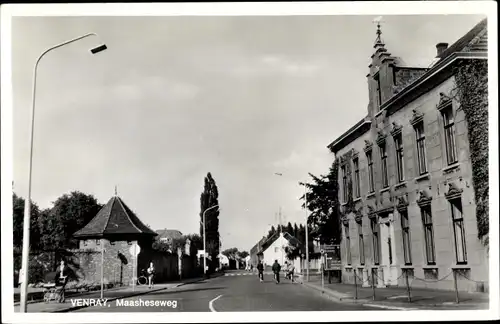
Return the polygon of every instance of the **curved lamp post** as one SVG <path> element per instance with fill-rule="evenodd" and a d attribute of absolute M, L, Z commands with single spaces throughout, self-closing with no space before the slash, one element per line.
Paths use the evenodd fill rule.
<path fill-rule="evenodd" d="M 206 212 L 212 209 L 219 207 L 219 205 L 215 205 L 206 209 L 203 213 L 203 247 L 204 269 L 204 273 L 206 276 L 206 224 L 205 220 Z"/>
<path fill-rule="evenodd" d="M 31 119 L 29 155 L 28 195 L 25 204 L 23 231 L 22 265 L 20 275 L 21 282 L 20 311 L 23 312 L 27 312 L 27 295 L 29 256 L 29 252 L 31 201 L 32 166 L 33 154 L 34 121 L 35 109 L 36 85 L 37 70 L 40 60 L 48 53 L 58 48 L 91 36 L 99 36 L 95 33 L 89 33 L 64 42 L 51 47 L 43 52 L 37 59 L 34 67 L 33 76 L 32 101 Z M 90 50 L 91 54 L 96 54 L 107 49 L 107 45 L 103 44 Z"/>

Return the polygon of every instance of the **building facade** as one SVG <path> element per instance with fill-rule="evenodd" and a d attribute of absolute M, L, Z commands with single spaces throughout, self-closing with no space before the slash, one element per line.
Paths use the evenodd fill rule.
<path fill-rule="evenodd" d="M 339 199 L 342 215 L 342 282 L 354 283 L 354 276 L 365 286 L 406 286 L 407 277 L 413 287 L 424 287 L 454 290 L 455 280 L 460 291 L 483 291 L 488 289 L 488 251 L 478 238 L 475 197 L 467 121 L 457 95 L 455 69 L 459 64 L 487 60 L 487 25 L 485 19 L 451 46 L 445 43 L 437 44 L 437 55 L 429 69 L 408 66 L 399 58 L 388 52 L 382 40 L 379 26 L 367 79 L 369 91 L 368 115 L 329 145 L 339 162 Z"/>

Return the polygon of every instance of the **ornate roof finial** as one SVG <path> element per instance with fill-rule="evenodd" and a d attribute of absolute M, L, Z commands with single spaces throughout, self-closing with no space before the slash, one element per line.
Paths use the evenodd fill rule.
<path fill-rule="evenodd" d="M 373 23 L 377 23 L 377 29 L 376 34 L 377 36 L 375 42 L 375 46 L 379 45 L 383 46 L 384 44 L 381 38 L 382 31 L 381 30 L 381 23 L 383 23 L 382 18 L 382 16 L 381 16 L 374 18 Z"/>
<path fill-rule="evenodd" d="M 115 196 L 117 196 L 117 187 L 115 184 Z"/>

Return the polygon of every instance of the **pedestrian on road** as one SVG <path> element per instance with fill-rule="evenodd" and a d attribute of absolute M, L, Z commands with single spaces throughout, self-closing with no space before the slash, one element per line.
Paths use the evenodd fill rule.
<path fill-rule="evenodd" d="M 294 272 L 295 268 L 292 262 L 288 263 L 288 265 L 287 272 L 290 279 L 293 284 L 294 282 Z"/>
<path fill-rule="evenodd" d="M 258 273 L 259 278 L 260 282 L 263 282 L 264 278 L 263 275 L 264 267 L 261 261 L 259 260 L 257 267 Z"/>
<path fill-rule="evenodd" d="M 153 262 L 150 262 L 150 265 L 148 269 L 147 268 L 148 276 L 149 289 L 152 289 L 154 285 L 153 281 L 155 273 L 155 268 Z"/>
<path fill-rule="evenodd" d="M 272 270 L 274 274 L 275 278 L 276 284 L 279 284 L 280 280 L 279 275 L 280 269 L 281 271 L 281 266 L 278 262 L 276 259 L 272 267 Z"/>

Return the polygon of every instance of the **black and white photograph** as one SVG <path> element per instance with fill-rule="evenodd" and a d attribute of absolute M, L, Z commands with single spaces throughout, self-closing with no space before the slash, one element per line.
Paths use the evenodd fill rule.
<path fill-rule="evenodd" d="M 2 240 L 2 317 L 8 322 L 66 323 L 205 322 L 287 322 L 499 319 L 498 220 L 489 217 L 498 213 L 498 189 L 497 5 L 494 1 L 378 2 L 185 3 L 127 4 L 9 4 L 1 6 Z"/>

